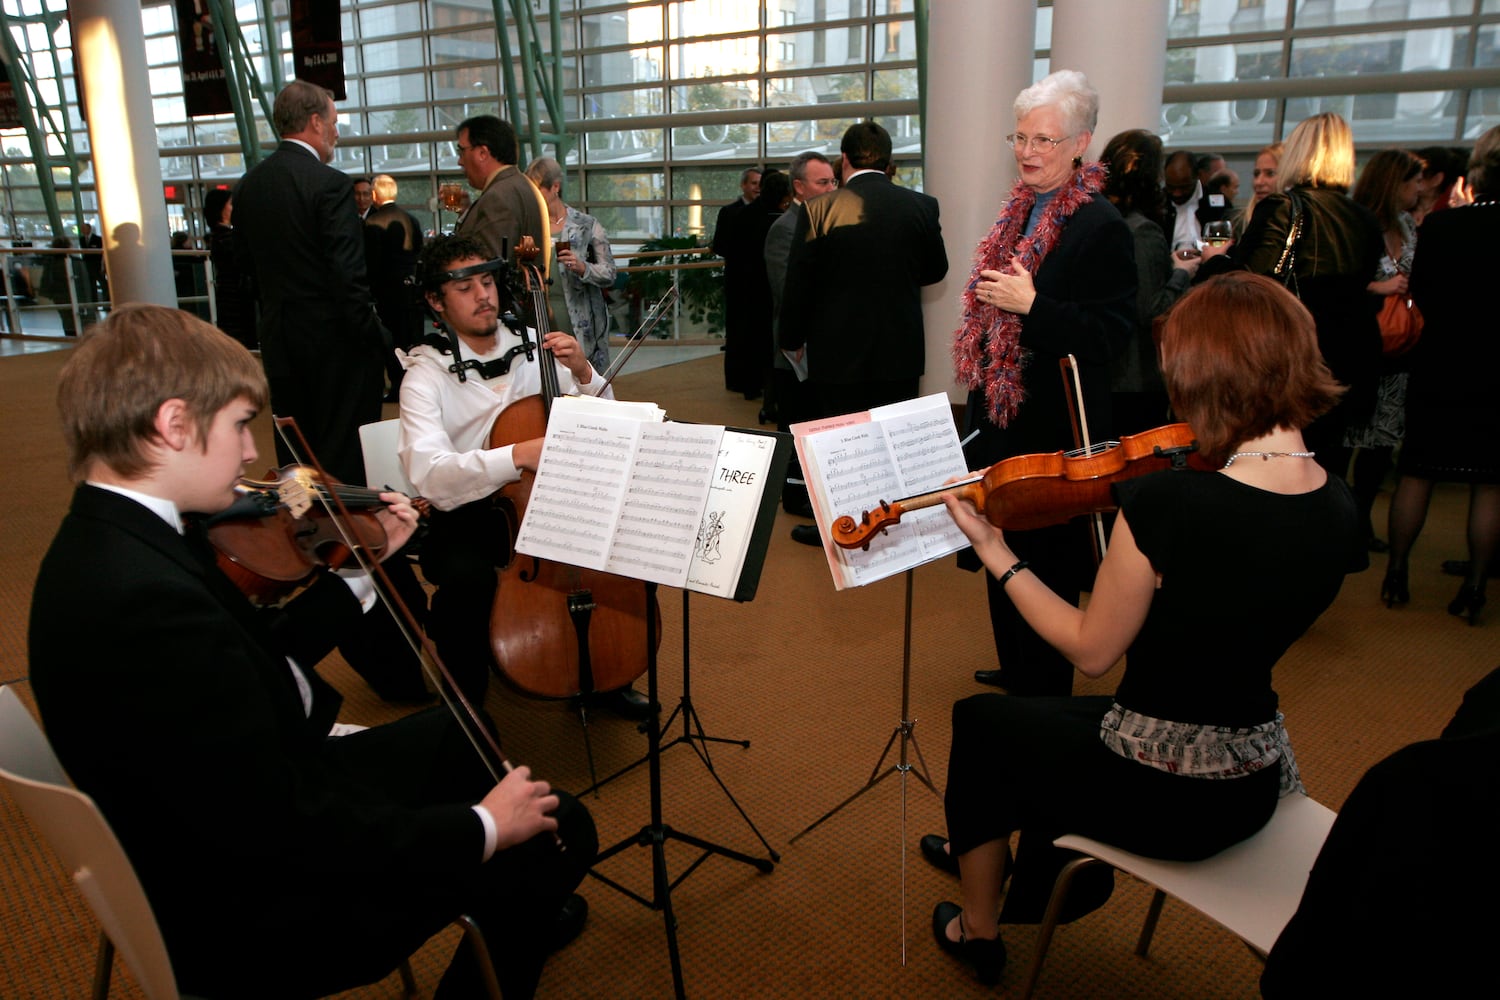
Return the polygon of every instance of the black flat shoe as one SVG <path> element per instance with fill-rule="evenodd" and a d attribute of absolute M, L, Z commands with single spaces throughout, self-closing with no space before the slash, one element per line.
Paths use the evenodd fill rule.
<path fill-rule="evenodd" d="M 822 541 L 816 525 L 796 525 L 791 530 L 791 537 L 794 541 L 811 546 L 822 547 Z"/>
<path fill-rule="evenodd" d="M 1388 608 L 1409 603 L 1410 598 L 1406 568 L 1398 569 L 1388 568 L 1381 586 L 1381 598 Z"/>
<path fill-rule="evenodd" d="M 935 868 L 948 874 L 955 876 L 959 876 L 959 869 L 957 860 L 947 849 L 947 841 L 945 837 L 938 835 L 924 835 L 920 841 L 920 848 L 922 856 Z"/>
<path fill-rule="evenodd" d="M 1447 609 L 1449 614 L 1459 617 L 1466 618 L 1471 626 L 1477 624 L 1477 619 L 1479 612 L 1486 603 L 1486 596 L 1484 590 L 1464 584 L 1460 589 L 1456 597 L 1449 604 Z"/>
<path fill-rule="evenodd" d="M 1001 669 L 982 669 L 974 671 L 974 680 L 978 683 L 991 686 L 1004 687 L 1009 686 Z"/>
<path fill-rule="evenodd" d="M 957 917 L 961 917 L 962 909 L 955 904 L 945 901 L 938 903 L 933 913 L 932 923 L 935 940 L 942 951 L 974 967 L 978 979 L 986 986 L 993 986 L 999 983 L 1007 958 L 1004 942 L 998 935 L 993 939 L 967 939 L 963 935 L 961 918 L 959 923 L 961 938 L 956 942 L 948 939 L 946 927 Z"/>

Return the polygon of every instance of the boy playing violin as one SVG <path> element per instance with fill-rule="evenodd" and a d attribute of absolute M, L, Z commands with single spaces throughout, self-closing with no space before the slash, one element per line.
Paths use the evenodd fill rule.
<path fill-rule="evenodd" d="M 581 927 L 581 900 L 570 896 L 596 853 L 593 823 L 584 808 L 518 768 L 496 784 L 450 716 L 436 708 L 377 728 L 334 727 L 341 697 L 311 668 L 359 621 L 373 592 L 367 579 L 324 574 L 281 610 L 257 611 L 220 573 L 195 517 L 223 510 L 256 451 L 249 427 L 268 397 L 261 365 L 236 341 L 185 312 L 140 304 L 117 310 L 83 339 L 61 372 L 58 398 L 76 496 L 40 569 L 33 597 L 29 639 L 31 679 L 48 736 L 76 785 L 96 800 L 122 842 L 148 894 L 183 991 L 219 997 L 318 996 L 378 980 L 462 912 L 476 918 L 485 933 L 506 998 L 531 996 L 563 914 Z M 405 496 L 384 493 L 388 555 L 409 539 L 416 518 Z M 437 996 L 475 996 L 477 970 L 465 950 L 450 964 Z"/>

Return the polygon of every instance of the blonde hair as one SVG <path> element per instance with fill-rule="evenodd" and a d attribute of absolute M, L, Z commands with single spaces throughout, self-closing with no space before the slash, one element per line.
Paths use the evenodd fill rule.
<path fill-rule="evenodd" d="M 95 460 L 103 463 L 121 477 L 137 477 L 151 470 L 145 446 L 156 438 L 155 418 L 163 402 L 182 398 L 205 446 L 213 418 L 226 406 L 242 397 L 263 409 L 269 394 L 262 365 L 237 341 L 202 320 L 180 310 L 145 303 L 120 306 L 83 336 L 59 375 L 57 403 L 68 454 L 68 471 L 76 483 L 84 479 Z"/>
<path fill-rule="evenodd" d="M 1292 187 L 1306 186 L 1347 191 L 1353 183 L 1355 172 L 1355 154 L 1352 133 L 1346 121 L 1337 113 L 1325 112 L 1304 120 L 1296 126 L 1286 141 L 1284 151 L 1278 163 L 1277 181 L 1279 190 L 1284 191 Z"/>

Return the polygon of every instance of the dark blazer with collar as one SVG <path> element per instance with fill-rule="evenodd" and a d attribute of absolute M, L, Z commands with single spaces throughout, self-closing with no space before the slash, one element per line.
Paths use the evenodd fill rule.
<path fill-rule="evenodd" d="M 340 345 L 363 352 L 379 352 L 382 339 L 372 304 L 365 259 L 363 223 L 354 207 L 351 181 L 344 173 L 322 163 L 304 147 L 286 140 L 241 180 L 234 191 L 234 231 L 236 255 L 253 281 L 261 307 L 260 338 L 268 372 L 276 375 L 298 362 L 288 351 L 299 339 L 311 337 L 328 346 Z"/>
<path fill-rule="evenodd" d="M 477 196 L 455 226 L 455 234 L 481 240 L 496 257 L 504 253 L 508 260 L 513 258 L 521 235 L 530 235 L 544 255 L 536 264 L 546 269 L 548 259 L 545 255 L 550 243 L 550 228 L 535 186 L 518 167 L 509 164 Z"/>
<path fill-rule="evenodd" d="M 467 880 L 481 868 L 483 827 L 467 804 L 405 806 L 364 775 L 349 770 L 326 736 L 340 699 L 312 670 L 337 635 L 359 619 L 359 605 L 341 580 L 326 576 L 278 613 L 259 614 L 186 540 L 144 506 L 109 491 L 82 485 L 41 567 L 33 595 L 29 640 L 31 679 L 49 738 L 73 781 L 99 803 L 143 881 L 183 984 L 252 982 L 263 964 L 272 970 L 286 952 L 278 943 L 334 922 L 369 919 L 325 907 L 368 897 L 374 888 L 398 907 L 409 882 L 453 874 Z M 305 716 L 285 656 L 300 664 L 314 692 L 312 717 Z M 372 976 L 406 954 L 371 936 Z M 288 997 L 299 977 L 282 968 Z M 392 929 L 401 916 L 383 913 Z"/>
<path fill-rule="evenodd" d="M 253 284 L 260 308 L 259 341 L 272 395 L 272 407 L 279 415 L 295 417 L 327 471 L 347 483 L 364 483 L 358 426 L 379 420 L 384 384 L 384 346 L 390 340 L 376 316 L 366 269 L 363 224 L 354 205 L 351 180 L 296 143 L 285 141 L 241 180 L 234 191 L 234 249 L 240 265 Z M 282 462 L 290 457 L 278 448 Z"/>
<path fill-rule="evenodd" d="M 779 346 L 793 351 L 806 345 L 810 381 L 844 385 L 914 378 L 925 372 L 925 347 L 920 291 L 945 277 L 948 267 L 936 198 L 895 185 L 881 172 L 856 175 L 843 187 L 805 203 L 798 209 L 779 316 Z"/>

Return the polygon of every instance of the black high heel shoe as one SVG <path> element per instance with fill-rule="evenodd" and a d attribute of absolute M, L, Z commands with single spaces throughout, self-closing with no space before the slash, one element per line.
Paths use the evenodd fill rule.
<path fill-rule="evenodd" d="M 1388 568 L 1381 586 L 1381 597 L 1387 608 L 1409 603 L 1410 599 L 1407 571 L 1405 567 L 1398 568 Z"/>
<path fill-rule="evenodd" d="M 1477 619 L 1479 612 L 1486 602 L 1486 595 L 1483 589 L 1465 584 L 1459 590 L 1457 595 L 1448 605 L 1448 614 L 1459 617 L 1466 618 L 1471 626 L 1477 624 Z"/>
<path fill-rule="evenodd" d="M 932 925 L 935 938 L 941 950 L 974 967 L 977 977 L 983 985 L 993 986 L 998 984 L 1007 959 L 1006 947 L 998 934 L 994 939 L 967 939 L 963 934 L 963 920 L 959 919 L 960 940 L 956 942 L 947 937 L 947 926 L 957 917 L 961 918 L 962 908 L 947 901 L 938 903 L 933 913 Z"/>

